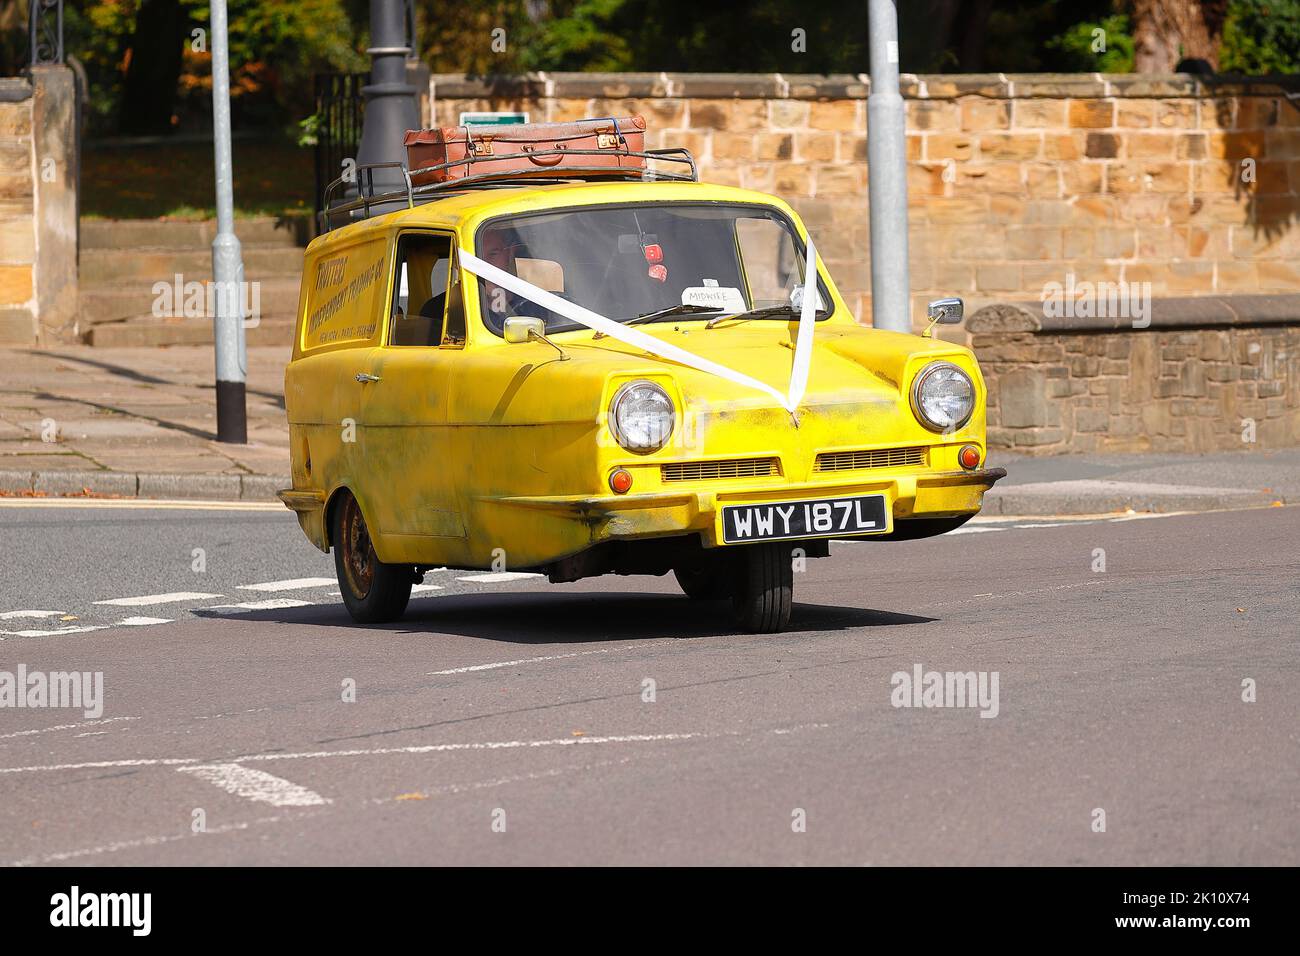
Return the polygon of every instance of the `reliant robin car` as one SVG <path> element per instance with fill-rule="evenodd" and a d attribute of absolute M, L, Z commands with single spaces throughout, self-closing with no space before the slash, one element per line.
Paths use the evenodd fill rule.
<path fill-rule="evenodd" d="M 685 150 L 628 150 L 643 168 L 588 166 L 561 146 L 557 168 L 538 149 L 513 173 L 497 151 L 492 171 L 416 185 L 403 167 L 403 188 L 380 195 L 372 188 L 322 214 L 327 230 L 307 247 L 295 338 L 285 381 L 294 486 L 280 494 L 316 547 L 333 551 L 343 600 L 357 622 L 393 621 L 404 613 L 413 585 L 430 567 L 539 571 L 558 583 L 606 573 L 674 575 L 688 599 L 730 601 L 743 628 L 777 632 L 790 621 L 794 565 L 826 555 L 835 538 L 890 542 L 942 534 L 978 513 L 984 492 L 1005 472 L 985 467 L 985 386 L 972 352 L 943 340 L 861 327 L 841 298 L 798 217 L 784 201 L 762 193 L 701 183 Z M 931 305 L 937 323 L 960 320 L 960 299 Z M 681 174 L 658 169 L 666 161 L 686 165 Z"/>

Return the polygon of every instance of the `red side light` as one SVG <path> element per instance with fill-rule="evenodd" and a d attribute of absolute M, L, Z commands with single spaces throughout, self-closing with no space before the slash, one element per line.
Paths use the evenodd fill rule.
<path fill-rule="evenodd" d="M 631 489 L 633 481 L 631 473 L 625 469 L 619 468 L 612 472 L 609 478 L 609 486 L 616 494 L 625 494 Z"/>
<path fill-rule="evenodd" d="M 980 463 L 980 451 L 978 447 L 973 445 L 966 445 L 961 448 L 958 455 L 959 463 L 964 469 L 971 470 L 977 468 Z"/>
<path fill-rule="evenodd" d="M 662 247 L 658 244 L 649 244 L 644 247 L 644 254 L 646 262 L 650 264 L 657 264 L 663 262 L 663 254 Z"/>

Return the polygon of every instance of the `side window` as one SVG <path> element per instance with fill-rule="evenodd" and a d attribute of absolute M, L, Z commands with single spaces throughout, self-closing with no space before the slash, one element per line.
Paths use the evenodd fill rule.
<path fill-rule="evenodd" d="M 803 254 L 796 246 L 791 232 L 778 220 L 766 216 L 751 218 L 737 218 L 736 223 L 737 245 L 743 264 L 753 308 L 790 305 L 798 308 L 802 298 L 805 264 Z M 818 280 L 816 307 L 819 312 L 828 312 L 829 295 L 824 283 Z"/>
<path fill-rule="evenodd" d="M 736 220 L 737 240 L 747 279 L 753 308 L 759 308 L 789 304 L 791 291 L 801 280 L 799 265 L 796 261 L 795 249 L 788 233 L 780 223 L 768 218 L 741 218 Z"/>
<path fill-rule="evenodd" d="M 444 344 L 461 344 L 464 340 L 464 319 L 457 270 L 452 270 L 452 243 L 450 235 L 408 234 L 399 238 L 395 267 L 394 298 L 392 303 L 389 341 L 391 345 L 434 347 Z"/>

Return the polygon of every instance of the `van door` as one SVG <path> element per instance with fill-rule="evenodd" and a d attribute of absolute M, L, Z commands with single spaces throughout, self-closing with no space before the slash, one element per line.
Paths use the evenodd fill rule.
<path fill-rule="evenodd" d="M 465 345 L 465 326 L 459 272 L 454 266 L 455 239 L 450 232 L 412 231 L 398 236 L 392 276 L 392 293 L 384 342 L 369 356 L 372 380 L 365 384 L 362 410 L 363 454 L 374 477 L 369 516 L 373 530 L 387 538 L 382 556 L 386 561 L 428 562 L 445 553 L 436 539 L 448 539 L 447 546 L 466 535 L 456 501 L 456 483 L 447 428 L 452 370 Z"/>
<path fill-rule="evenodd" d="M 371 236 L 311 253 L 305 263 L 293 358 L 286 369 L 285 382 L 294 487 L 327 493 L 342 485 L 363 493 L 365 469 L 358 448 L 358 432 L 363 392 L 355 376 L 368 370 L 379 341 L 387 281 L 388 240 L 384 236 Z"/>

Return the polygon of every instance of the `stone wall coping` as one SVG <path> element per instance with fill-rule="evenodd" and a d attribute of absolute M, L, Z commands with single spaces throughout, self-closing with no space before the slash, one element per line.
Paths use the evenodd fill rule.
<path fill-rule="evenodd" d="M 496 75 L 432 74 L 431 81 L 433 96 L 454 99 L 526 99 L 547 97 L 576 99 L 673 98 L 824 100 L 867 98 L 871 82 L 866 74 L 698 73 L 624 73 L 532 72 Z M 1231 96 L 1300 96 L 1300 75 L 1251 77 L 1233 75 L 1157 74 L 997 74 L 902 75 L 899 82 L 903 97 L 914 99 L 951 99 L 973 95 L 997 99 L 1050 98 L 1215 98 Z"/>
<path fill-rule="evenodd" d="M 20 102 L 31 98 L 33 94 L 32 84 L 24 77 L 5 77 L 0 79 L 0 102 Z"/>
<path fill-rule="evenodd" d="M 1283 325 L 1300 327 L 1300 293 L 1288 294 L 1250 294 L 1152 298 L 1150 305 L 1150 329 L 1191 329 Z M 965 324 L 971 334 L 1024 332 L 1047 334 L 1140 331 L 1128 317 L 1091 317 L 1047 315 L 1042 301 L 996 303 L 977 310 Z"/>

